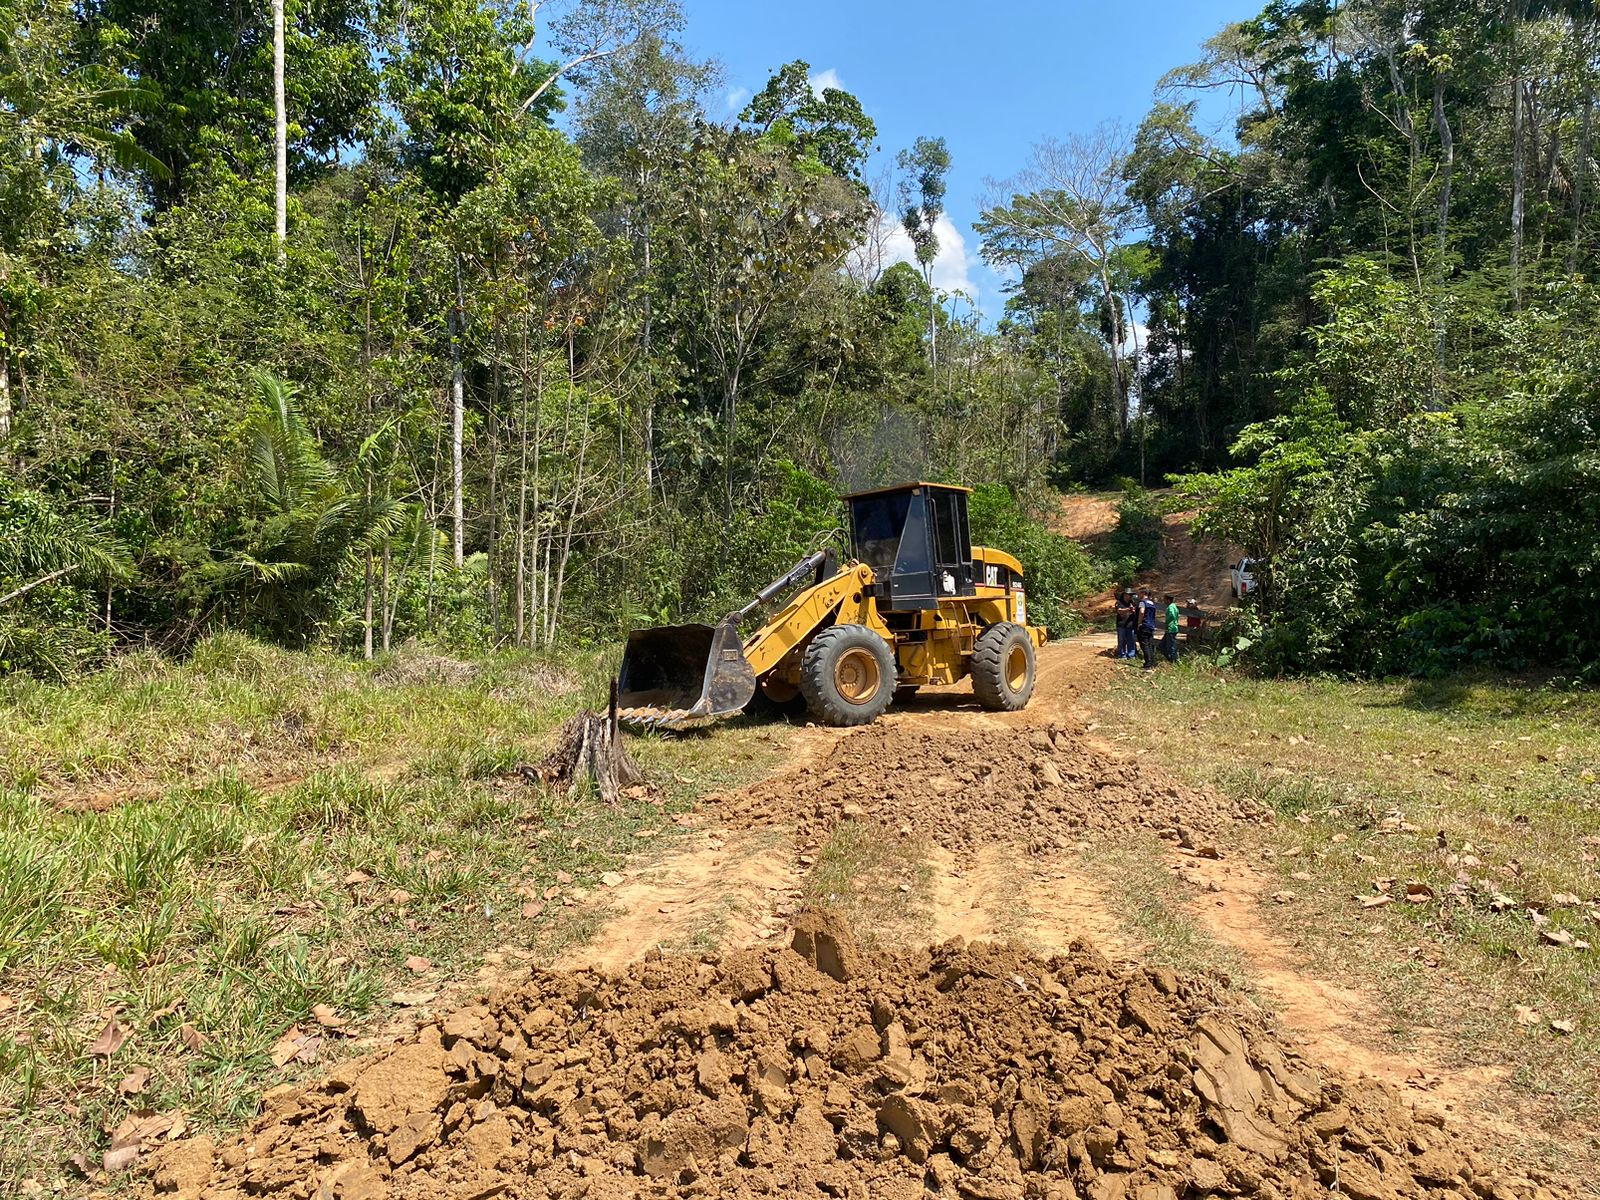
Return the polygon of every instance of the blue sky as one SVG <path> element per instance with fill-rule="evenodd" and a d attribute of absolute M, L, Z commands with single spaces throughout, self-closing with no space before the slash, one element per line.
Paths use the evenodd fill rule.
<path fill-rule="evenodd" d="M 873 168 L 880 170 L 919 135 L 946 137 L 953 158 L 946 209 L 962 244 L 944 246 L 936 271 L 937 283 L 971 286 L 991 320 L 1003 304 L 1000 280 L 982 264 L 971 227 L 981 208 L 985 177 L 1004 179 L 1016 173 L 1039 138 L 1090 129 L 1106 119 L 1136 124 L 1150 106 L 1154 84 L 1169 68 L 1198 59 L 1200 44 L 1225 24 L 1258 13 L 1266 0 L 1113 0 L 1096 4 L 1069 0 L 964 0 L 684 0 L 688 21 L 685 40 L 696 54 L 718 59 L 726 70 L 721 102 L 729 116 L 784 63 L 801 58 L 811 65 L 814 77 L 854 93 L 878 125 L 880 150 Z M 1227 121 L 1227 97 L 1209 98 L 1206 113 L 1215 122 Z"/>

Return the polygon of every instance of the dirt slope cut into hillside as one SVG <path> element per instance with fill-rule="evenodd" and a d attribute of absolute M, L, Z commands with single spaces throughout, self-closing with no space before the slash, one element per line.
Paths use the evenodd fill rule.
<path fill-rule="evenodd" d="M 1156 566 L 1137 579 L 1115 582 L 1150 585 L 1158 594 L 1173 593 L 1180 602 L 1194 598 L 1205 612 L 1220 612 L 1233 605 L 1229 568 L 1238 555 L 1225 546 L 1196 540 L 1190 532 L 1194 511 L 1179 511 L 1162 516 L 1161 543 Z M 1062 495 L 1055 529 L 1092 550 L 1103 549 L 1117 527 L 1120 493 L 1085 493 Z M 1079 609 L 1088 620 L 1110 620 L 1114 604 L 1109 592 L 1087 597 Z M 1160 501 L 1165 502 L 1172 493 L 1162 490 L 1152 494 Z"/>

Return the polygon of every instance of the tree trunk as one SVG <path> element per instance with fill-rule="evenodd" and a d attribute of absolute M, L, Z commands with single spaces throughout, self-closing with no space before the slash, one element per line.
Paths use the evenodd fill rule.
<path fill-rule="evenodd" d="M 1512 157 L 1513 196 L 1512 200 L 1510 261 L 1512 294 L 1514 308 L 1521 309 L 1521 281 L 1525 203 L 1524 94 L 1524 86 L 1519 74 L 1512 81 L 1513 120 Z"/>
<path fill-rule="evenodd" d="M 462 318 L 460 268 L 459 260 L 456 264 L 456 295 L 450 318 L 451 404 L 452 551 L 454 567 L 459 570 L 464 564 L 464 479 L 463 456 L 464 421 L 464 371 L 461 352 Z"/>
<path fill-rule="evenodd" d="M 366 661 L 371 661 L 374 656 L 375 641 L 374 634 L 375 617 L 374 604 L 374 554 L 369 548 L 364 554 L 364 590 L 363 629 L 364 633 L 363 656 Z"/>
<path fill-rule="evenodd" d="M 1573 233 L 1568 255 L 1568 274 L 1576 273 L 1579 255 L 1592 148 L 1592 121 L 1594 100 L 1592 80 L 1586 78 L 1584 88 L 1583 113 L 1580 125 L 1578 154 L 1579 158 L 1574 186 Z"/>
<path fill-rule="evenodd" d="M 1112 326 L 1108 339 L 1112 370 L 1112 393 L 1113 412 L 1118 424 L 1118 442 L 1119 446 L 1126 440 L 1129 418 L 1128 398 L 1121 375 L 1121 355 L 1120 340 L 1116 326 L 1120 316 L 1120 305 L 1111 282 L 1105 260 L 1102 255 L 1100 272 L 1103 297 Z"/>
<path fill-rule="evenodd" d="M 283 265 L 286 255 L 287 128 L 285 93 L 285 31 L 284 0 L 272 0 L 273 40 L 273 76 L 275 120 L 275 236 L 279 263 Z"/>
<path fill-rule="evenodd" d="M 603 802 L 609 805 L 617 805 L 622 791 L 645 785 L 644 775 L 628 753 L 620 738 L 617 717 L 617 688 L 614 679 L 611 685 L 608 712 L 581 711 L 564 723 L 558 732 L 556 746 L 538 765 L 520 764 L 517 770 L 529 781 L 552 787 L 562 787 L 569 796 L 580 788 L 586 779 L 593 781 Z"/>
<path fill-rule="evenodd" d="M 9 348 L 4 338 L 3 331 L 0 331 L 0 445 L 9 439 L 12 430 L 13 410 L 9 364 Z"/>
<path fill-rule="evenodd" d="M 646 371 L 642 438 L 643 442 L 645 491 L 647 499 L 652 497 L 655 479 L 653 454 L 654 432 L 653 348 L 653 304 L 647 282 L 643 298 L 644 305 L 641 346 Z M 648 210 L 644 208 L 642 217 L 643 227 L 642 250 L 642 277 L 647 281 L 652 277 L 652 232 Z"/>

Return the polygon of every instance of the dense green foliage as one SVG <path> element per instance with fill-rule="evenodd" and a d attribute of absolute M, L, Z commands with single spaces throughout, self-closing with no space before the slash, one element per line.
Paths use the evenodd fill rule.
<path fill-rule="evenodd" d="M 1464 665 L 1549 666 L 1594 677 L 1600 632 L 1589 616 L 1600 602 L 1600 412 L 1594 380 L 1600 301 L 1591 282 L 1600 241 L 1592 132 L 1600 59 L 1600 20 L 1590 4 L 1279 0 L 1208 42 L 1204 61 L 1169 74 L 1158 105 L 1114 160 L 1137 233 L 1119 244 L 1130 290 L 1149 312 L 1149 347 L 1138 363 L 1139 450 L 1152 470 L 1210 470 L 1182 482 L 1203 505 L 1198 527 L 1263 560 L 1249 655 L 1270 669 L 1437 673 Z M 1240 88 L 1236 144 L 1220 145 L 1196 131 L 1192 88 Z"/>
<path fill-rule="evenodd" d="M 62 674 L 122 643 L 183 647 L 214 627 L 239 628 L 292 646 L 329 645 L 376 653 L 410 636 L 530 646 L 612 637 L 634 622 L 726 611 L 841 526 L 840 490 L 926 475 L 1024 490 L 1049 469 L 1057 419 L 1040 377 L 973 321 L 956 321 L 917 271 L 854 256 L 880 218 L 862 181 L 876 126 L 851 94 L 813 87 L 806 63 L 788 63 L 733 121 L 712 120 L 703 104 L 715 71 L 683 53 L 673 0 L 585 0 L 549 14 L 489 0 L 287 2 L 287 238 L 274 234 L 273 50 L 267 5 L 223 9 L 147 0 L 18 0 L 0 7 L 0 546 L 0 620 L 0 667 Z M 923 353 L 924 329 L 953 350 L 939 375 Z M 568 131 L 550 123 L 570 103 Z"/>
<path fill-rule="evenodd" d="M 707 115 L 714 68 L 685 54 L 674 0 L 580 0 L 554 18 L 486 0 L 288 2 L 286 238 L 274 235 L 273 59 L 267 13 L 139 0 L 12 0 L 0 12 L 0 539 L 24 547 L 0 559 L 0 663 L 58 674 L 132 641 L 182 647 L 215 626 L 374 653 L 410 636 L 529 646 L 609 638 L 636 622 L 725 611 L 840 526 L 839 491 L 920 476 L 980 485 L 981 526 L 1026 558 L 1053 624 L 1092 571 L 1035 523 L 1050 507 L 1041 484 L 1173 476 L 1203 505 L 1199 526 L 1263 562 L 1251 654 L 1271 668 L 1430 672 L 1469 662 L 1593 669 L 1599 533 L 1593 360 L 1600 346 L 1593 132 L 1600 17 L 1581 4 L 1278 0 L 1207 42 L 1201 62 L 1170 71 L 1137 131 L 1109 127 L 1044 141 L 978 222 L 985 257 L 1016 280 L 994 328 L 932 283 L 952 147 L 926 135 L 894 157 L 903 178 L 874 193 L 866 178 L 877 126 L 855 98 L 790 62 L 730 121 Z M 1150 568 L 1156 515 L 1132 492 L 1101 580 Z M 1233 137 L 1202 132 L 1197 95 L 1241 96 Z M 915 262 L 887 263 L 886 237 L 903 229 Z"/>

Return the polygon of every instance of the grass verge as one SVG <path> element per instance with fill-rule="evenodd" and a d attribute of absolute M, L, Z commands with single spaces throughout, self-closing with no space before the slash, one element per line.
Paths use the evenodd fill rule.
<path fill-rule="evenodd" d="M 1253 849 L 1279 876 L 1271 920 L 1316 960 L 1318 973 L 1363 985 L 1380 997 L 1399 1041 L 1419 1030 L 1438 1031 L 1459 1064 L 1512 1064 L 1515 1082 L 1552 1129 L 1600 1151 L 1600 950 L 1600 737 L 1600 696 L 1479 678 L 1434 683 L 1251 679 L 1195 663 L 1149 675 L 1122 674 L 1101 698 L 1103 733 L 1145 752 L 1190 781 L 1268 805 L 1280 818 Z"/>
<path fill-rule="evenodd" d="M 927 857 L 928 844 L 921 838 L 896 832 L 869 819 L 841 821 L 816 853 L 816 860 L 805 877 L 802 898 L 805 903 L 827 907 L 844 915 L 865 947 L 879 949 L 901 945 L 925 933 L 930 923 L 932 870 Z"/>
<path fill-rule="evenodd" d="M 624 859 L 673 835 L 672 817 L 708 789 L 732 787 L 761 775 L 783 755 L 784 729 L 738 724 L 692 738 L 641 737 L 630 748 L 661 794 L 612 808 L 585 797 L 559 798 L 506 773 L 583 700 L 585 663 L 561 664 L 510 656 L 386 677 L 383 669 L 236 643 L 225 658 L 145 666 L 52 689 L 16 684 L 0 703 L 6 782 L 0 786 L 0 1195 L 79 1189 L 100 1163 L 108 1132 L 137 1110 L 182 1115 L 190 1128 L 225 1129 L 254 1113 L 260 1091 L 316 1067 L 302 1058 L 280 1063 L 291 1028 L 317 1038 L 320 1064 L 354 1052 L 349 1041 L 464 977 L 493 949 L 518 946 L 545 955 L 585 933 L 579 900 Z M 285 711 L 302 711 L 317 753 L 248 738 L 281 725 Z M 116 779 L 120 801 L 92 808 L 62 807 L 62 787 Z M 260 749 L 243 770 L 226 763 L 231 738 Z"/>

